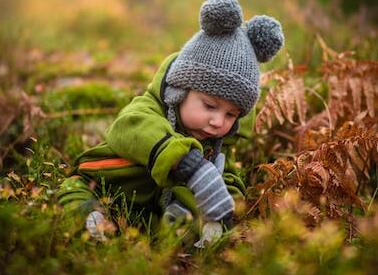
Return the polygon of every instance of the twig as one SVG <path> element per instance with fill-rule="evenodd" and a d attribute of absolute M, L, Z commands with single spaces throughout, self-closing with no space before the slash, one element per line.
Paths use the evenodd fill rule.
<path fill-rule="evenodd" d="M 54 119 L 63 117 L 67 116 L 76 115 L 81 115 L 79 116 L 88 115 L 107 114 L 113 114 L 118 112 L 119 110 L 119 108 L 97 108 L 93 109 L 81 109 L 65 111 L 60 112 L 48 113 L 46 114 L 46 118 L 49 119 Z"/>
<path fill-rule="evenodd" d="M 291 158 L 295 158 L 296 154 L 292 153 L 279 152 L 275 153 L 276 156 L 283 157 Z"/>
<path fill-rule="evenodd" d="M 369 203 L 367 210 L 368 213 L 370 209 L 372 204 L 373 204 L 374 201 L 378 191 L 378 183 L 377 181 L 377 186 Z M 377 173 L 378 175 L 378 165 L 376 168 L 376 176 L 378 176 Z"/>
<path fill-rule="evenodd" d="M 256 207 L 260 202 L 265 194 L 272 189 L 273 185 L 274 186 L 276 185 L 274 184 L 271 186 L 266 190 L 265 189 L 263 193 L 262 193 L 258 199 L 254 204 L 248 211 L 245 215 L 243 215 L 241 219 L 242 219 L 248 216 Z"/>
<path fill-rule="evenodd" d="M 181 253 L 177 254 L 177 256 L 180 262 L 190 266 L 196 269 L 199 269 L 199 266 L 190 261 L 190 259 L 187 259 L 192 255 L 188 254 L 184 254 Z"/>
<path fill-rule="evenodd" d="M 328 61 L 328 56 L 330 56 L 334 59 L 337 58 L 338 55 L 336 51 L 333 50 L 327 46 L 324 40 L 320 35 L 318 32 L 316 35 L 316 37 L 320 45 L 323 50 L 323 61 Z"/>
<path fill-rule="evenodd" d="M 25 139 L 25 133 L 22 133 L 12 142 L 6 147 L 5 147 L 3 151 L 0 155 L 0 168 L 2 168 L 3 164 L 3 160 L 5 159 L 9 152 L 11 150 L 15 147 L 14 146 L 20 142 Z"/>
<path fill-rule="evenodd" d="M 274 129 L 273 134 L 275 134 L 280 137 L 284 138 L 293 143 L 295 142 L 295 138 L 294 138 L 288 134 L 284 133 L 283 131 L 275 130 Z"/>

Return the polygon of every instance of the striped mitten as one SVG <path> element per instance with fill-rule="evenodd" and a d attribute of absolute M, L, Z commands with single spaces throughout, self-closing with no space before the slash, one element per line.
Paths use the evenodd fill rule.
<path fill-rule="evenodd" d="M 232 197 L 229 193 L 224 182 L 221 174 L 215 165 L 211 162 L 205 159 L 200 151 L 196 149 L 192 149 L 178 164 L 177 168 L 174 172 L 174 176 L 178 179 L 184 181 L 193 193 L 196 200 L 197 206 L 202 212 L 207 220 L 212 221 L 218 221 L 227 216 L 232 215 L 234 208 L 234 202 Z"/>
<path fill-rule="evenodd" d="M 215 159 L 214 162 L 215 167 L 216 167 L 221 175 L 223 174 L 225 166 L 225 155 L 223 153 L 219 153 Z"/>

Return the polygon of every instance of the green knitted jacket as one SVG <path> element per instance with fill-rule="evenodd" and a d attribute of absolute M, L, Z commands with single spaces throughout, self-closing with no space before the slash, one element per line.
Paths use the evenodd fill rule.
<path fill-rule="evenodd" d="M 88 187 L 88 182 L 93 181 L 99 186 L 100 181 L 106 185 L 105 190 L 110 191 L 113 195 L 124 194 L 127 200 L 148 208 L 154 211 L 161 207 L 161 200 L 162 190 L 166 188 L 172 191 L 175 197 L 179 200 L 195 214 L 197 213 L 194 196 L 184 183 L 174 182 L 170 176 L 170 170 L 180 159 L 192 149 L 196 148 L 205 153 L 211 149 L 211 144 L 202 143 L 194 138 L 174 131 L 166 117 L 165 106 L 162 98 L 165 85 L 165 76 L 170 65 L 178 54 L 173 54 L 164 61 L 143 96 L 136 96 L 131 103 L 123 108 L 116 119 L 107 130 L 104 142 L 82 153 L 76 160 L 74 172 L 75 176 L 68 179 L 62 184 L 59 193 L 60 203 L 67 208 L 73 209 L 85 205 L 87 201 L 99 195 L 101 187 L 93 190 Z M 235 196 L 243 196 L 245 192 L 245 186 L 238 174 L 238 171 L 232 163 L 230 142 L 226 140 L 222 150 L 226 155 L 226 166 L 223 176 L 230 193 Z"/>

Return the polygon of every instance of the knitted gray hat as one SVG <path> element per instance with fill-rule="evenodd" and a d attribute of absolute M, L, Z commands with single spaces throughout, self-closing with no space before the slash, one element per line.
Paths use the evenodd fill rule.
<path fill-rule="evenodd" d="M 168 99 L 174 92 L 175 88 L 187 91 L 191 89 L 203 92 L 229 100 L 240 108 L 242 116 L 246 115 L 256 102 L 259 96 L 259 62 L 266 62 L 272 58 L 284 44 L 284 38 L 280 23 L 271 17 L 265 16 L 256 16 L 242 26 L 243 21 L 241 8 L 237 0 L 208 0 L 201 6 L 200 19 L 201 30 L 190 39 L 184 46 L 168 72 L 166 80 L 169 85 L 166 92 L 166 98 L 169 102 L 168 106 L 177 105 L 183 98 L 182 93 L 174 99 Z"/>

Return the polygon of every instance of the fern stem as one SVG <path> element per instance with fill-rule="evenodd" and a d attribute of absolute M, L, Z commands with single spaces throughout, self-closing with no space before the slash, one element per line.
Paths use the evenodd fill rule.
<path fill-rule="evenodd" d="M 328 105 L 318 92 L 316 92 L 316 90 L 312 88 L 308 88 L 308 87 L 304 89 L 315 95 L 321 102 L 322 102 L 325 107 L 327 114 L 329 122 L 330 133 L 329 136 L 330 138 L 332 135 L 333 125 L 331 116 Z"/>
<path fill-rule="evenodd" d="M 378 191 L 378 183 L 377 181 L 377 185 L 372 197 L 369 203 L 367 210 L 368 213 L 370 209 L 372 204 L 373 204 L 374 201 Z M 376 168 L 376 175 L 378 174 L 378 170 Z"/>
<path fill-rule="evenodd" d="M 253 212 L 263 198 L 265 194 L 271 190 L 276 184 L 275 182 L 273 185 L 272 183 L 272 187 L 271 185 L 267 190 L 264 190 L 264 191 L 257 200 L 252 207 L 248 210 L 246 214 L 243 215 L 242 219 L 243 219 Z"/>
<path fill-rule="evenodd" d="M 371 199 L 369 203 L 369 205 L 367 211 L 368 213 L 370 209 L 373 202 L 374 201 L 378 191 L 378 186 L 377 186 Z"/>

